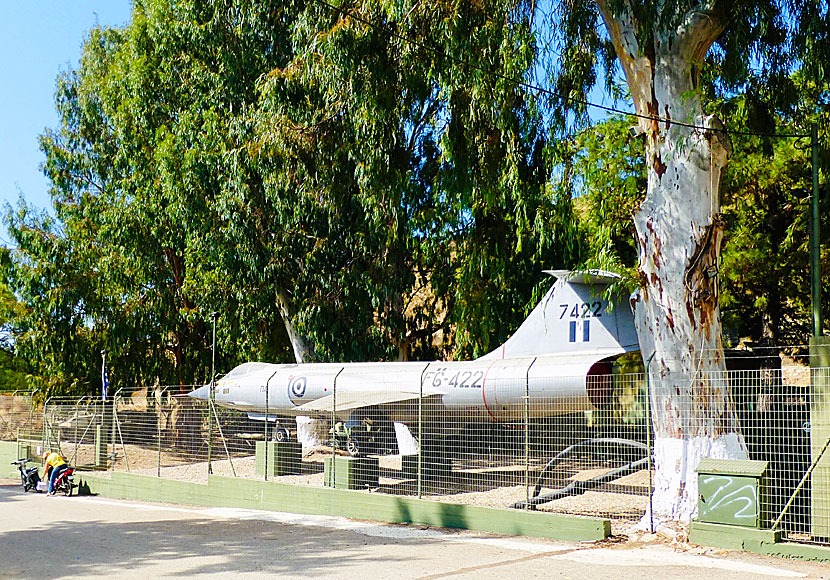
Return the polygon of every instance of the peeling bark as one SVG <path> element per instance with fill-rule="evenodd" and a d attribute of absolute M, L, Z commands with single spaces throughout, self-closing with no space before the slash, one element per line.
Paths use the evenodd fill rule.
<path fill-rule="evenodd" d="M 299 364 L 310 361 L 311 356 L 311 351 L 305 340 L 297 331 L 292 321 L 293 315 L 290 299 L 284 290 L 278 289 L 276 295 L 276 304 L 284 323 L 294 354 L 296 362 Z"/>
<path fill-rule="evenodd" d="M 618 12 L 612 12 L 606 0 L 596 0 L 626 75 L 638 114 L 646 116 L 638 121 L 646 136 L 646 165 L 649 169 L 647 195 L 634 217 L 638 240 L 641 290 L 632 303 L 643 356 L 648 363 L 655 438 L 656 480 L 654 502 L 656 519 L 689 520 L 697 511 L 697 463 L 701 457 L 746 458 L 746 450 L 725 380 L 718 306 L 718 267 L 724 226 L 719 217 L 719 193 L 721 173 L 732 150 L 719 119 L 704 116 L 697 93 L 699 65 L 723 27 L 714 11 L 698 10 L 689 14 L 678 28 L 652 32 L 646 47 L 639 44 L 629 2 Z"/>

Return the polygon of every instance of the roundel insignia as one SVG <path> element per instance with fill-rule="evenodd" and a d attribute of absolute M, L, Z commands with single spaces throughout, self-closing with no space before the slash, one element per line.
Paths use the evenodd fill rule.
<path fill-rule="evenodd" d="M 307 377 L 297 377 L 291 380 L 289 384 L 290 394 L 295 398 L 301 398 L 305 395 L 307 384 Z"/>

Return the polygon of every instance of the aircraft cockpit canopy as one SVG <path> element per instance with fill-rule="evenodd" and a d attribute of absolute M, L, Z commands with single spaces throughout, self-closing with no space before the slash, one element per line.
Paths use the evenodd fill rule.
<path fill-rule="evenodd" d="M 240 378 L 247 375 L 256 373 L 266 368 L 268 365 L 267 363 L 249 362 L 240 365 L 231 370 L 224 378 Z"/>

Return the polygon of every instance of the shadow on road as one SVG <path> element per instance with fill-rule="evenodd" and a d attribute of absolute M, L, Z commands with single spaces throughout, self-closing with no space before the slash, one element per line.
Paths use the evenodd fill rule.
<path fill-rule="evenodd" d="M 59 562 L 59 577 L 89 577 L 103 574 L 107 570 L 149 570 L 160 564 L 167 574 L 208 574 L 232 571 L 242 574 L 249 572 L 275 574 L 328 575 L 339 569 L 384 562 L 391 568 L 404 560 L 389 556 L 389 551 L 380 551 L 376 557 L 369 555 L 369 551 L 356 549 L 377 544 L 422 542 L 426 540 L 375 538 L 341 530 L 311 526 L 295 526 L 271 521 L 193 518 L 182 512 L 176 513 L 176 519 L 168 519 L 164 512 L 150 522 L 145 508 L 139 508 L 135 522 L 116 523 L 104 520 L 103 510 L 119 510 L 119 506 L 103 506 L 77 498 L 35 496 L 12 493 L 10 486 L 3 485 L 0 503 L 7 504 L 3 511 L 12 511 L 8 504 L 26 501 L 49 502 L 64 511 L 64 503 L 75 502 L 73 509 L 86 510 L 88 521 L 20 522 L 14 526 L 24 529 L 0 532 L 0 577 L 55 577 L 55 562 Z M 133 510 L 128 504 L 123 510 Z"/>

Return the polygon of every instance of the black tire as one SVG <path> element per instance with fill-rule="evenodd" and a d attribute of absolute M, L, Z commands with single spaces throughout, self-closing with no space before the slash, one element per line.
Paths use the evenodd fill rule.
<path fill-rule="evenodd" d="M 70 497 L 72 494 L 73 489 L 73 485 L 69 482 L 64 483 L 64 489 L 63 489 L 65 497 Z"/>
<path fill-rule="evenodd" d="M 289 434 L 286 428 L 277 428 L 274 433 L 274 440 L 278 442 L 284 442 L 289 440 Z"/>
<path fill-rule="evenodd" d="M 346 449 L 349 454 L 354 457 L 360 456 L 361 446 L 357 439 L 353 437 L 349 437 L 346 442 Z"/>

